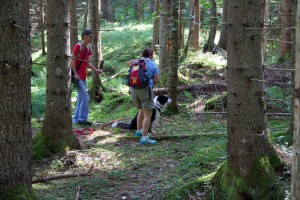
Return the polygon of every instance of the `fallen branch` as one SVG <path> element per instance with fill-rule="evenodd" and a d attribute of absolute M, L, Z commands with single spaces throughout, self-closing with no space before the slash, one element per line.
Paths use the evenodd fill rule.
<path fill-rule="evenodd" d="M 212 137 L 219 136 L 224 136 L 228 134 L 221 133 L 217 133 L 215 134 L 194 134 L 176 135 L 151 135 L 150 137 L 151 139 L 160 140 L 168 140 L 185 139 L 195 139 L 200 138 L 214 136 Z M 118 140 L 137 140 L 137 137 L 133 136 L 126 136 L 122 137 L 119 137 Z"/>
<path fill-rule="evenodd" d="M 227 112 L 198 112 L 193 114 L 196 114 L 194 115 L 207 114 L 214 114 L 214 115 L 216 114 L 227 115 Z M 292 114 L 290 113 L 266 113 L 267 116 L 289 116 Z"/>
<path fill-rule="evenodd" d="M 208 83 L 204 84 L 188 85 L 178 86 L 177 90 L 178 94 L 180 92 L 187 91 L 201 93 L 205 94 L 209 93 L 220 92 L 226 91 L 227 87 L 225 83 Z M 169 90 L 169 88 L 157 88 L 153 90 L 153 91 L 155 95 L 167 94 Z"/>
<path fill-rule="evenodd" d="M 76 196 L 75 200 L 79 200 L 80 196 L 80 191 L 81 187 L 79 185 L 76 192 Z"/>
<path fill-rule="evenodd" d="M 128 69 L 124 70 L 107 78 L 103 80 L 102 79 L 102 83 L 106 82 L 111 79 L 114 78 L 119 77 L 117 76 L 122 75 L 129 70 L 126 70 Z"/>
<path fill-rule="evenodd" d="M 56 180 L 61 179 L 74 177 L 87 176 L 92 176 L 91 171 L 93 167 L 93 165 L 92 165 L 88 172 L 81 173 L 71 174 L 64 174 L 48 177 L 37 179 L 32 181 L 32 184 L 40 183 L 44 183 L 52 180 Z"/>

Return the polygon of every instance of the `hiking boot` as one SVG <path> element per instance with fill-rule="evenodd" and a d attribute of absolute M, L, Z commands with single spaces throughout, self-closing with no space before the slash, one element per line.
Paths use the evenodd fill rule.
<path fill-rule="evenodd" d="M 142 132 L 135 131 L 137 132 L 134 133 L 134 137 L 138 137 L 142 136 Z"/>
<path fill-rule="evenodd" d="M 76 124 L 81 125 L 89 126 L 93 124 L 94 123 L 87 121 L 80 121 Z"/>
<path fill-rule="evenodd" d="M 156 140 L 152 140 L 148 137 L 144 139 L 142 138 L 141 137 L 140 143 L 141 145 L 146 144 L 154 144 L 158 142 Z"/>

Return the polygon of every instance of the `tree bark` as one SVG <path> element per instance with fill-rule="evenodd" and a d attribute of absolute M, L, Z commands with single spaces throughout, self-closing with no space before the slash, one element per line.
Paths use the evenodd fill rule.
<path fill-rule="evenodd" d="M 48 34 L 47 35 L 47 47 L 48 51 L 47 58 L 48 62 L 47 73 L 47 82 L 46 101 L 45 118 L 42 130 L 49 142 L 49 149 L 54 152 L 62 152 L 69 148 L 73 149 L 78 147 L 78 142 L 75 137 L 72 130 L 71 106 L 70 95 L 70 89 L 69 70 L 67 67 L 67 59 L 66 52 L 68 52 L 68 46 L 67 42 L 68 30 L 67 20 L 68 10 L 68 0 L 48 0 L 47 5 L 48 20 L 47 27 Z"/>
<path fill-rule="evenodd" d="M 135 0 L 136 16 L 136 20 L 139 21 L 143 20 L 144 18 L 144 0 Z"/>
<path fill-rule="evenodd" d="M 93 31 L 93 40 L 91 44 L 92 55 L 91 58 L 91 65 L 95 67 L 95 68 L 99 68 L 100 61 L 102 60 L 101 42 L 100 23 L 100 13 L 101 7 L 100 0 L 89 0 L 89 11 L 90 15 L 89 22 L 89 26 Z M 99 75 L 94 72 L 92 72 L 92 84 L 89 90 L 91 99 L 92 99 L 96 102 L 101 102 L 103 98 L 102 89 L 103 91 L 103 86 L 100 78 Z"/>
<path fill-rule="evenodd" d="M 84 18 L 83 25 L 83 29 L 82 27 L 83 30 L 88 29 L 88 23 L 87 25 L 88 19 L 89 12 L 88 14 L 88 12 L 89 2 L 90 1 L 86 0 L 86 7 L 85 8 L 84 15 L 83 20 Z"/>
<path fill-rule="evenodd" d="M 41 37 L 41 41 L 42 51 L 42 55 L 46 55 L 45 47 L 45 43 L 44 24 L 45 23 L 44 16 L 45 15 L 44 12 L 44 1 L 42 0 L 40 0 L 40 21 Z"/>
<path fill-rule="evenodd" d="M 183 51 L 182 59 L 185 59 L 187 55 L 188 51 L 191 38 L 191 36 L 194 30 L 194 26 L 195 22 L 194 14 L 195 8 L 194 10 L 195 4 L 195 0 L 191 0 L 190 2 L 191 12 L 192 10 L 191 16 L 192 16 L 190 20 L 189 30 L 187 39 L 186 44 Z"/>
<path fill-rule="evenodd" d="M 222 21 L 222 26 L 220 36 L 219 42 L 218 43 L 218 47 L 219 47 L 224 50 L 227 50 L 227 24 L 228 26 L 227 21 L 227 4 L 228 0 L 223 0 L 223 4 Z"/>
<path fill-rule="evenodd" d="M 205 43 L 203 48 L 203 52 L 212 52 L 212 49 L 213 51 L 215 45 L 214 43 L 217 27 L 217 8 L 216 1 L 214 0 L 210 0 L 211 4 L 210 15 L 211 16 L 210 21 L 210 29 L 209 36 L 206 43 Z"/>
<path fill-rule="evenodd" d="M 300 4 L 299 0 L 297 1 L 297 5 L 296 18 L 296 26 L 295 31 L 296 31 L 295 35 L 296 39 L 295 44 L 295 81 L 294 102 L 294 109 L 293 107 L 294 115 L 294 127 L 292 157 L 292 171 L 291 198 L 292 200 L 296 200 L 300 199 L 300 189 L 299 191 L 300 185 L 300 156 L 299 158 L 300 152 L 300 98 L 300 53 L 299 49 L 300 45 Z"/>
<path fill-rule="evenodd" d="M 283 0 L 281 5 L 280 14 L 280 19 L 281 33 L 280 53 L 281 58 L 282 57 L 286 56 L 290 56 L 291 52 L 292 41 L 291 40 L 292 25 L 291 21 L 292 17 L 292 0 Z"/>
<path fill-rule="evenodd" d="M 190 8 L 195 10 L 190 12 L 193 13 L 194 13 L 194 25 L 193 31 L 191 35 L 190 42 L 190 50 L 193 51 L 198 51 L 200 48 L 199 38 L 200 32 L 200 4 L 199 0 L 194 0 L 194 5 L 195 6 L 190 6 L 192 7 Z M 189 1 L 192 2 L 193 2 L 193 1 Z"/>
<path fill-rule="evenodd" d="M 149 12 L 151 13 L 155 12 L 155 3 L 159 0 L 150 0 L 149 5 Z"/>
<path fill-rule="evenodd" d="M 264 9 L 263 5 L 257 2 L 247 6 L 243 6 L 241 1 L 236 0 L 229 3 L 229 7 L 235 11 L 228 13 L 228 22 L 230 25 L 227 36 L 228 40 L 228 71 L 227 75 L 228 85 L 228 97 L 227 101 L 228 113 L 228 133 L 229 137 L 228 148 L 228 166 L 238 170 L 241 176 L 245 176 L 249 175 L 254 160 L 259 156 L 268 155 L 272 152 L 266 131 L 266 122 L 264 105 L 262 100 L 264 92 L 263 87 L 263 82 L 250 80 L 254 78 L 258 80 L 263 80 L 262 57 L 262 29 L 248 29 L 242 28 L 245 26 L 250 28 L 263 26 L 263 13 Z M 244 141 L 242 144 L 237 141 Z M 247 18 L 247 24 L 244 23 Z M 250 13 L 247 15 L 244 13 Z"/>
<path fill-rule="evenodd" d="M 273 165 L 273 161 L 280 162 L 269 142 L 268 134 L 266 128 L 265 106 L 263 101 L 264 97 L 264 91 L 263 82 L 254 80 L 263 80 L 263 61 L 262 44 L 264 17 L 264 5 L 259 1 L 254 1 L 250 4 L 245 4 L 245 1 L 236 0 L 228 1 L 228 9 L 232 11 L 228 15 L 227 43 L 228 61 L 227 79 L 228 83 L 227 88 L 227 125 L 228 138 L 227 157 L 227 163 L 221 169 L 227 169 L 223 177 L 227 183 L 232 183 L 231 180 L 241 180 L 246 184 L 241 188 L 239 183 L 233 181 L 236 195 L 234 199 L 265 199 L 265 195 L 275 194 L 280 191 L 278 188 L 274 189 L 267 180 L 273 183 L 276 181 Z M 259 176 L 253 176 L 254 173 L 259 173 Z M 218 169 L 218 173 L 223 172 Z"/>
<path fill-rule="evenodd" d="M 0 91 L 1 95 L 0 102 L 0 168 L 0 199 L 35 199 L 32 189 L 31 183 L 32 173 L 32 160 L 31 156 L 32 146 L 31 119 L 31 73 L 30 40 L 29 2 L 29 0 L 17 1 L 19 0 L 12 0 L 8 1 L 0 1 L 0 5 L 1 9 L 0 16 L 1 21 L 0 32 L 2 39 L 0 42 Z"/>
<path fill-rule="evenodd" d="M 168 73 L 166 72 L 168 63 L 167 62 L 167 51 L 168 33 L 169 29 L 168 24 L 168 20 L 169 12 L 166 4 L 166 0 L 160 0 L 160 19 L 159 17 L 160 22 L 159 29 L 160 27 L 159 34 L 159 63 L 160 81 L 160 85 L 165 85 L 167 82 Z"/>
<path fill-rule="evenodd" d="M 179 0 L 179 4 L 178 17 L 178 38 L 179 50 L 182 50 L 184 47 L 184 29 L 185 21 L 183 17 L 182 18 L 184 11 L 185 13 L 185 4 L 183 0 Z"/>
<path fill-rule="evenodd" d="M 157 54 L 158 52 L 158 50 L 156 46 L 157 45 L 159 44 L 159 10 L 160 8 L 159 1 L 157 0 L 154 3 L 154 12 L 153 29 L 153 35 L 152 46 L 152 50 L 154 50 Z"/>
<path fill-rule="evenodd" d="M 252 1 L 250 5 L 244 1 L 238 0 L 228 1 L 228 15 L 227 20 L 228 24 L 227 33 L 227 56 L 228 60 L 227 77 L 227 127 L 228 137 L 227 160 L 218 170 L 214 178 L 213 182 L 218 185 L 229 199 L 279 199 L 283 198 L 284 192 L 279 188 L 275 174 L 275 168 L 283 167 L 279 158 L 270 144 L 266 127 L 266 122 L 264 96 L 264 91 L 263 82 L 258 80 L 263 80 L 263 58 L 262 47 L 264 19 L 264 4 L 259 1 Z"/>
<path fill-rule="evenodd" d="M 171 30 L 169 38 L 170 44 L 167 52 L 169 56 L 168 55 L 169 71 L 169 92 L 168 96 L 172 99 L 172 103 L 169 105 L 169 109 L 173 111 L 174 112 L 178 112 L 177 96 L 178 76 L 178 54 L 179 50 L 178 37 L 178 10 L 179 6 L 177 0 L 172 0 L 170 1 L 171 13 L 171 18 L 169 19 L 172 19 L 171 24 L 172 24 L 170 30 Z"/>
<path fill-rule="evenodd" d="M 73 48 L 78 42 L 78 30 L 77 13 L 77 1 L 75 0 L 69 0 L 69 9 L 70 27 L 70 47 Z M 72 52 L 72 49 L 71 50 Z"/>
<path fill-rule="evenodd" d="M 104 19 L 108 22 L 113 22 L 113 19 L 111 7 L 111 0 L 102 0 L 102 5 L 104 6 L 101 6 L 101 7 L 103 11 L 103 19 Z"/>

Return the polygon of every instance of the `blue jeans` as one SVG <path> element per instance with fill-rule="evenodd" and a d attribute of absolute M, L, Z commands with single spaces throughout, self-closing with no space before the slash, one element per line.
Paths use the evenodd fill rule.
<path fill-rule="evenodd" d="M 80 80 L 79 79 L 78 86 L 76 86 L 77 92 L 77 103 L 74 115 L 73 122 L 75 124 L 79 122 L 80 121 L 87 121 L 88 117 L 89 105 L 90 97 L 87 91 L 86 86 L 86 81 Z"/>

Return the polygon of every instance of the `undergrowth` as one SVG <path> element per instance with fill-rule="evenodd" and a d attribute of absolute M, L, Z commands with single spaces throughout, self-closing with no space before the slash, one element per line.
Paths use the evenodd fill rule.
<path fill-rule="evenodd" d="M 161 119 L 155 128 L 154 136 L 171 136 L 171 139 L 161 139 L 155 146 L 139 146 L 139 138 L 133 138 L 133 131 L 126 131 L 112 128 L 108 126 L 101 130 L 96 130 L 101 126 L 112 122 L 116 120 L 128 122 L 133 118 L 138 111 L 133 104 L 122 76 L 116 78 L 106 79 L 110 76 L 103 73 L 102 80 L 108 79 L 103 83 L 108 90 L 105 94 L 101 104 L 90 102 L 89 120 L 96 123 L 92 127 L 98 132 L 92 134 L 92 138 L 86 137 L 84 141 L 87 149 L 72 152 L 72 162 L 67 162 L 57 155 L 49 155 L 43 148 L 43 141 L 38 131 L 42 124 L 36 119 L 32 120 L 33 128 L 37 129 L 37 135 L 35 144 L 33 148 L 41 153 L 34 156 L 40 160 L 34 160 L 34 179 L 47 176 L 51 176 L 61 173 L 73 173 L 86 172 L 93 166 L 91 177 L 79 177 L 52 181 L 45 183 L 34 184 L 34 191 L 39 199 L 74 199 L 75 195 L 79 193 L 81 199 L 160 199 L 172 191 L 172 199 L 189 199 L 194 196 L 214 199 L 214 190 L 210 187 L 209 182 L 212 175 L 226 158 L 227 130 L 226 116 L 221 114 L 211 115 L 201 114 L 208 99 L 213 99 L 216 94 L 204 95 L 199 95 L 195 92 L 183 92 L 179 97 L 180 112 L 174 116 L 163 112 Z M 138 57 L 143 48 L 150 46 L 152 30 L 152 24 L 130 24 L 126 26 L 118 26 L 114 24 L 107 24 L 104 28 L 115 30 L 102 33 L 102 40 L 103 56 L 105 61 L 104 68 L 111 69 L 115 73 L 128 70 L 128 60 Z M 198 83 L 202 76 L 208 79 L 220 72 L 218 78 L 223 77 L 226 64 L 223 56 L 209 54 L 201 55 L 190 54 L 180 67 L 180 72 L 186 83 Z M 46 66 L 34 64 L 32 82 L 32 118 L 40 118 L 44 116 L 46 92 Z M 268 117 L 268 126 L 271 142 L 287 146 L 291 144 L 292 137 L 285 132 L 289 127 L 290 117 Z M 270 98 L 279 98 L 283 99 L 289 94 L 279 88 L 271 88 L 266 91 Z M 46 57 L 37 52 L 33 57 L 33 62 L 46 63 Z M 186 75 L 194 71 L 190 69 L 200 70 L 207 69 L 206 74 L 199 72 L 196 80 Z M 224 108 L 221 103 L 211 100 L 214 109 Z M 72 89 L 72 106 L 75 108 L 76 92 Z M 282 104 L 278 104 L 270 106 L 281 108 Z M 86 83 L 91 84 L 91 76 Z M 184 138 L 176 137 L 184 135 L 188 136 Z M 80 129 L 84 128 L 75 126 L 74 129 Z M 286 107 L 282 111 L 290 111 Z M 49 157 L 43 159 L 44 154 Z M 222 100 L 225 95 L 221 95 Z M 158 61 L 158 57 L 154 58 Z"/>

